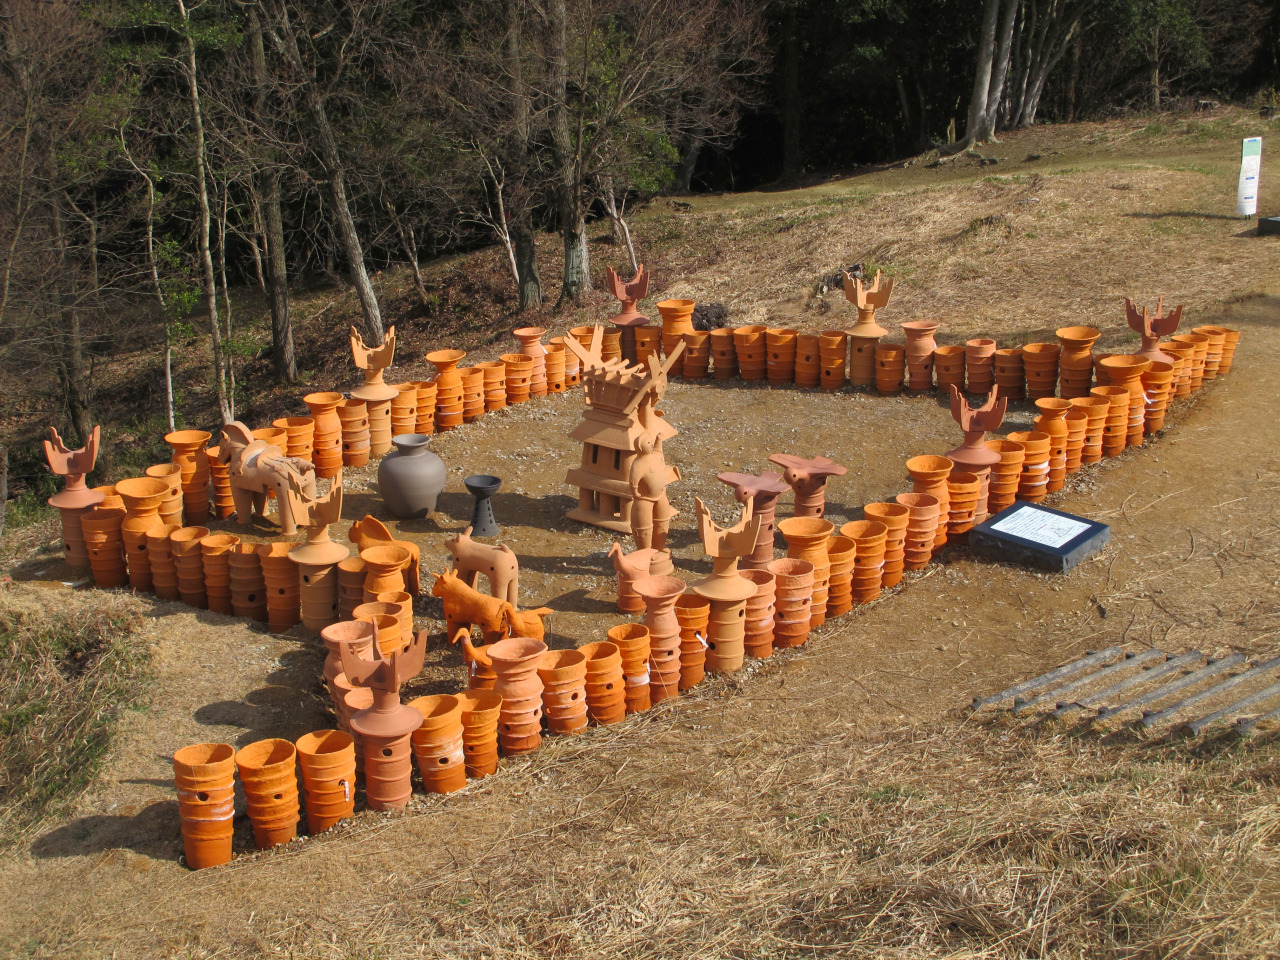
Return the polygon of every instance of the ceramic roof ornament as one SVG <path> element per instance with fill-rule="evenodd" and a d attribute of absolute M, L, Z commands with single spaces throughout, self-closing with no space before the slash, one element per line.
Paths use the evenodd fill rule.
<path fill-rule="evenodd" d="M 748 499 L 742 501 L 740 519 L 731 527 L 722 527 L 716 524 L 704 502 L 695 496 L 698 529 L 705 553 L 713 559 L 713 574 L 699 583 L 706 584 L 713 580 L 731 581 L 735 584 L 746 584 L 750 589 L 746 596 L 754 595 L 754 585 L 738 576 L 738 558 L 749 555 L 754 549 L 760 524 L 759 517 L 754 515 L 752 501 Z"/>
<path fill-rule="evenodd" d="M 255 515 L 264 519 L 268 489 L 275 492 L 282 536 L 293 536 L 298 526 L 287 496 L 291 483 L 295 483 L 306 498 L 314 498 L 316 494 L 314 466 L 309 462 L 298 458 L 286 457 L 280 447 L 255 438 L 243 423 L 237 421 L 223 425 L 218 458 L 228 469 L 237 522 L 242 525 L 250 525 Z"/>
<path fill-rule="evenodd" d="M 634 278 L 629 281 L 623 281 L 612 267 L 606 267 L 608 288 L 612 295 L 621 302 L 621 311 L 609 320 L 615 326 L 621 328 L 621 347 L 623 359 L 631 363 L 636 363 L 637 357 L 634 327 L 648 324 L 649 318 L 639 313 L 636 307 L 636 302 L 647 296 L 649 284 L 649 275 L 644 264 L 640 264 Z"/>
<path fill-rule="evenodd" d="M 733 488 L 735 499 L 740 503 L 751 502 L 753 514 L 759 518 L 758 534 L 754 552 L 742 558 L 740 565 L 748 569 L 761 569 L 773 559 L 777 502 L 780 495 L 790 488 L 782 473 L 764 471 L 758 476 L 744 473 L 726 472 L 717 475 L 717 479 Z"/>
<path fill-rule="evenodd" d="M 368 401 L 389 400 L 399 394 L 398 388 L 384 383 L 384 370 L 393 364 L 395 345 L 395 326 L 390 326 L 382 343 L 375 347 L 366 346 L 360 333 L 355 326 L 350 326 L 350 340 L 353 359 L 357 368 L 364 371 L 365 379 L 364 383 L 350 391 L 351 396 Z"/>
<path fill-rule="evenodd" d="M 999 388 L 993 387 L 982 406 L 973 408 L 955 385 L 950 384 L 951 414 L 964 432 L 964 442 L 944 455 L 965 470 L 976 468 L 987 468 L 1000 461 L 1000 454 L 985 446 L 986 433 L 1000 429 L 1007 409 L 1008 398 L 998 396 Z"/>
<path fill-rule="evenodd" d="M 881 270 L 877 270 L 873 283 L 869 287 L 860 279 L 853 277 L 847 272 L 842 272 L 843 288 L 847 300 L 858 309 L 858 322 L 846 332 L 851 336 L 877 338 L 887 335 L 887 330 L 875 322 L 875 311 L 887 305 L 893 286 L 893 278 L 886 278 L 882 284 Z"/>
<path fill-rule="evenodd" d="M 701 498 L 695 498 L 699 534 L 705 551 L 713 560 L 713 573 L 692 586 L 695 594 L 710 601 L 705 666 L 714 672 L 732 672 L 741 668 L 745 654 L 745 604 L 756 594 L 756 584 L 738 575 L 738 559 L 754 551 L 759 531 L 759 518 L 753 515 L 752 500 L 743 500 L 739 522 L 728 528 L 717 526 Z"/>
<path fill-rule="evenodd" d="M 48 504 L 57 508 L 81 508 L 90 507 L 102 502 L 105 496 L 101 491 L 88 489 L 84 477 L 93 470 L 100 445 L 101 433 L 100 426 L 94 426 L 87 443 L 79 450 L 71 450 L 67 448 L 55 428 L 50 426 L 50 439 L 43 441 L 44 451 L 51 470 L 64 479 L 64 489 L 49 499 Z"/>
<path fill-rule="evenodd" d="M 1163 297 L 1159 298 L 1153 314 L 1146 304 L 1139 310 L 1130 298 L 1126 297 L 1125 301 L 1127 321 L 1130 327 L 1142 337 L 1141 347 L 1134 353 L 1154 361 L 1173 363 L 1176 359 L 1160 350 L 1159 343 L 1161 338 L 1170 336 L 1177 332 L 1184 305 L 1180 305 L 1168 314 L 1163 314 Z"/>
<path fill-rule="evenodd" d="M 333 541 L 330 537 L 329 526 L 340 520 L 343 500 L 342 476 L 340 472 L 332 481 L 329 491 L 322 497 L 308 496 L 295 478 L 291 475 L 288 496 L 290 510 L 296 522 L 305 529 L 306 542 L 290 551 L 290 558 L 301 564 L 331 565 L 348 558 L 350 551 L 345 545 Z"/>
<path fill-rule="evenodd" d="M 847 471 L 845 467 L 826 457 L 821 456 L 809 459 L 787 454 L 774 454 L 769 457 L 770 461 L 785 468 L 784 478 L 795 492 L 795 504 L 794 515 L 798 517 L 822 517 L 825 512 L 826 481 L 831 476 L 843 476 Z"/>

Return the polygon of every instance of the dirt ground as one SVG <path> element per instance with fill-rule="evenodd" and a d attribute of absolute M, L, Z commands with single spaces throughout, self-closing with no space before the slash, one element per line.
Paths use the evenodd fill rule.
<path fill-rule="evenodd" d="M 1162 200 L 1159 186 L 1105 193 L 1113 168 L 1055 178 L 1052 190 L 1122 198 L 1121 208 L 1089 208 L 1091 268 L 1107 274 L 1129 258 L 1144 258 L 1146 296 L 1168 288 L 1196 303 L 1192 324 L 1219 322 L 1244 332 L 1232 374 L 1174 408 L 1161 438 L 1078 474 L 1051 505 L 1111 524 L 1111 546 L 1067 575 L 1054 577 L 972 559 L 961 545 L 875 603 L 819 628 L 805 648 L 771 658 L 613 727 L 558 739 L 451 798 L 416 796 L 405 815 L 362 814 L 328 835 L 258 855 L 243 821 L 232 866 L 196 874 L 185 870 L 168 757 L 187 742 L 290 737 L 328 725 L 319 643 L 300 628 L 278 637 L 237 619 L 146 600 L 157 681 L 144 709 L 128 715 L 101 779 L 66 820 L 45 825 L 0 858 L 0 942 L 12 956 L 584 957 L 605 956 L 1078 956 L 1083 954 L 1261 956 L 1280 946 L 1276 892 L 1260 881 L 1275 870 L 1277 751 L 1270 733 L 1248 745 L 1153 746 L 1124 731 L 1049 728 L 965 717 L 968 701 L 1110 643 L 1259 655 L 1280 647 L 1280 510 L 1277 506 L 1280 354 L 1280 245 L 1241 237 L 1241 223 L 1207 214 L 1176 247 L 1198 249 L 1195 271 L 1149 247 L 1105 253 L 1130 218 Z M 903 460 L 951 448 L 960 438 L 946 408 L 932 398 L 882 396 L 674 381 L 663 407 L 680 434 L 666 448 L 684 478 L 670 491 L 680 515 L 672 537 L 678 573 L 691 581 L 709 571 L 692 527 L 695 494 L 727 521 L 735 506 L 717 471 L 765 469 L 769 453 L 829 454 L 850 468 L 830 483 L 828 515 L 838 524 L 905 489 Z M 504 479 L 494 510 L 521 562 L 522 606 L 552 606 L 548 640 L 556 648 L 598 639 L 616 622 L 608 534 L 564 520 L 581 398 L 567 394 L 510 410 L 433 441 L 451 477 L 436 518 L 397 525 L 422 545 L 424 571 L 445 566 L 441 533 L 461 527 L 471 510 L 461 477 L 487 471 Z M 943 343 L 978 329 L 1008 344 L 1048 338 L 1060 323 L 1091 322 L 1106 330 L 1100 349 L 1129 350 L 1117 279 L 1082 292 L 1047 287 L 1021 240 L 1004 238 L 983 249 L 980 279 L 900 279 L 904 320 L 912 297 L 991 296 L 990 311 L 944 316 Z M 1221 907 L 1211 918 L 1172 898 L 1184 877 L 1150 872 L 1185 855 L 1231 864 L 1231 885 L 1194 890 Z M 947 216 L 962 223 L 987 214 L 975 192 L 1014 190 L 971 171 L 951 186 L 931 186 Z M 54 603 L 71 579 L 48 542 L 8 571 Z M 407 695 L 450 691 L 466 684 L 460 656 L 436 642 Z M 349 474 L 345 517 L 385 516 L 370 469 Z M 797 327 L 843 326 L 848 305 L 797 298 Z M 1187 782 L 1191 771 L 1257 787 L 1218 794 Z M 690 291 L 717 289 L 713 266 L 681 280 Z M 440 628 L 435 600 L 417 600 L 418 627 Z M 1004 430 L 1028 428 L 1033 408 L 1014 404 Z M 898 179 L 876 195 L 898 204 L 909 183 Z M 997 857 L 974 838 L 998 837 L 1011 852 Z M 1133 836 L 1118 842 L 1109 825 L 1122 815 Z M 1085 904 L 1122 912 L 1092 923 Z M 697 216 L 733 218 L 710 203 Z M 1143 882 L 1115 887 L 1140 865 Z M 1228 285 L 1201 261 L 1231 272 Z"/>

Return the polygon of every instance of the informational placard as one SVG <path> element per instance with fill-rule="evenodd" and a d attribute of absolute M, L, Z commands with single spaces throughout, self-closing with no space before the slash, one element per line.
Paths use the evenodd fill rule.
<path fill-rule="evenodd" d="M 1088 524 L 1060 514 L 1038 509 L 1029 505 L 1024 505 L 991 525 L 991 529 L 1035 543 L 1058 549 L 1091 528 Z"/>
<path fill-rule="evenodd" d="M 1243 140 L 1241 166 L 1238 188 L 1236 212 L 1238 216 L 1249 217 L 1255 215 L 1257 211 L 1258 190 L 1262 142 L 1262 137 L 1252 137 Z"/>

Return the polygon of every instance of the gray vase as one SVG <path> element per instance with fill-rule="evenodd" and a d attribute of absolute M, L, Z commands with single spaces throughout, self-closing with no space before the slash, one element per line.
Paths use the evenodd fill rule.
<path fill-rule="evenodd" d="M 421 434 L 402 434 L 392 437 L 392 443 L 397 449 L 383 458 L 378 469 L 379 491 L 389 512 L 397 519 L 424 518 L 436 509 L 437 499 L 446 484 L 446 468 L 440 457 L 426 449 L 431 437 Z"/>

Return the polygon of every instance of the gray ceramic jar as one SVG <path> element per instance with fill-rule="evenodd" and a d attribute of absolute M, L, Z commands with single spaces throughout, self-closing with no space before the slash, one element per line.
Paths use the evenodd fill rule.
<path fill-rule="evenodd" d="M 441 458 L 426 449 L 431 437 L 421 434 L 401 434 L 393 437 L 392 442 L 396 449 L 383 458 L 378 468 L 378 483 L 381 496 L 389 512 L 398 519 L 421 518 L 427 516 L 436 509 L 437 499 L 446 484 L 446 468 Z"/>

